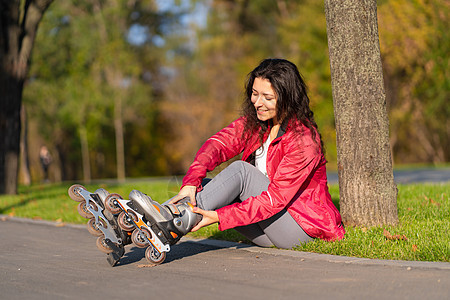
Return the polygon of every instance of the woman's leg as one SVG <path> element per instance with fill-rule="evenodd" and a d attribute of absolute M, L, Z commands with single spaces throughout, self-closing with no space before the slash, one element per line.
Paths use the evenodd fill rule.
<path fill-rule="evenodd" d="M 214 210 L 225 206 L 237 201 L 244 201 L 249 197 L 258 195 L 267 190 L 270 180 L 256 168 L 250 164 L 242 161 L 236 161 L 221 172 L 205 186 L 202 191 L 198 193 L 196 199 L 200 208 L 207 210 Z M 260 246 L 267 247 L 274 245 L 281 248 L 291 248 L 301 242 L 306 242 L 312 239 L 303 230 L 286 210 L 282 211 L 268 219 L 257 223 L 235 228 L 235 229 L 256 244 Z"/>
<path fill-rule="evenodd" d="M 225 206 L 237 201 L 243 201 L 250 197 L 259 195 L 268 188 L 270 181 L 265 175 L 252 165 L 243 161 L 235 161 L 217 175 L 205 185 L 201 191 L 197 193 L 196 200 L 199 207 L 205 210 L 214 210 Z"/>
<path fill-rule="evenodd" d="M 242 201 L 252 196 L 257 196 L 267 189 L 270 182 L 268 178 L 251 164 L 243 161 L 236 161 L 231 164 L 212 179 L 208 181 L 204 180 L 203 185 L 203 190 L 196 195 L 196 200 L 199 207 L 206 210 L 214 210 L 225 206 L 237 201 Z M 233 228 L 257 245 L 264 247 L 269 247 L 273 245 L 264 232 L 258 224 L 250 224 L 250 225 Z"/>
<path fill-rule="evenodd" d="M 312 236 L 307 235 L 300 225 L 297 223 L 287 210 L 284 209 L 278 213 L 270 218 L 266 220 L 261 221 L 257 223 L 271 242 L 277 247 L 280 248 L 290 249 L 302 243 L 306 243 L 313 240 Z"/>

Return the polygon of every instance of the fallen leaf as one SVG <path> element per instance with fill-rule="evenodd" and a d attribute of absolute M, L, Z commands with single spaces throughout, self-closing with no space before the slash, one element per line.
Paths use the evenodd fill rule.
<path fill-rule="evenodd" d="M 425 199 L 428 204 L 430 204 L 434 205 L 438 207 L 442 204 L 438 202 L 437 202 L 432 199 L 427 197 L 428 196 L 424 196 Z"/>
<path fill-rule="evenodd" d="M 408 240 L 406 236 L 404 235 L 391 235 L 391 233 L 385 229 L 384 230 L 383 235 L 387 238 L 385 239 L 392 240 L 403 240 L 407 241 Z"/>
<path fill-rule="evenodd" d="M 154 264 L 149 264 L 145 265 L 143 264 L 141 264 L 136 267 L 141 268 L 148 268 L 158 266 Z"/>
<path fill-rule="evenodd" d="M 412 251 L 415 252 L 416 252 L 417 248 L 418 248 L 417 245 L 413 244 L 412 247 Z"/>

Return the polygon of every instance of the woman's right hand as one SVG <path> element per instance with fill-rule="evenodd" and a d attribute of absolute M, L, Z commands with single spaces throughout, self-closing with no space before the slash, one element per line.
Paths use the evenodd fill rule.
<path fill-rule="evenodd" d="M 196 206 L 196 199 L 195 199 L 197 187 L 195 186 L 191 186 L 185 185 L 187 186 L 182 187 L 177 195 L 171 199 L 169 203 L 174 204 L 183 199 L 188 196 L 192 205 Z"/>

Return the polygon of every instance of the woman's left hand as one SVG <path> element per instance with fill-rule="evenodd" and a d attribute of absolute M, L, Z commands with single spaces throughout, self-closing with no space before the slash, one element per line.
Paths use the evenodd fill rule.
<path fill-rule="evenodd" d="M 191 231 L 193 232 L 198 230 L 203 227 L 219 222 L 219 218 L 217 212 L 215 211 L 209 211 L 201 209 L 198 207 L 193 207 L 193 212 L 200 214 L 203 216 L 202 220 L 194 227 L 193 227 Z"/>

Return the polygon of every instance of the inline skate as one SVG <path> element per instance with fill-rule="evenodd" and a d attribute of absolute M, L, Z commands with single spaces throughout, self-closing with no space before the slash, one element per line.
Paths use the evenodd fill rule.
<path fill-rule="evenodd" d="M 110 211 L 106 210 L 104 205 L 105 201 L 110 195 L 105 189 L 98 189 L 93 193 L 88 191 L 84 186 L 76 184 L 71 186 L 68 191 L 70 198 L 75 201 L 79 202 L 77 209 L 78 213 L 83 217 L 89 219 L 87 223 L 88 230 L 92 235 L 97 236 L 96 244 L 99 250 L 107 254 L 107 261 L 113 266 L 117 264 L 117 263 L 124 254 L 124 246 L 131 243 L 131 239 L 127 232 L 122 230 L 119 226 L 117 219 Z"/>
<path fill-rule="evenodd" d="M 69 196 L 76 201 L 80 201 L 78 212 L 84 217 L 89 218 L 88 227 L 89 232 L 98 234 L 97 247 L 103 252 L 108 253 L 108 261 L 113 267 L 124 253 L 123 246 L 131 241 L 139 248 L 147 248 L 144 255 L 150 264 L 161 264 L 170 250 L 170 246 L 178 242 L 181 237 L 189 232 L 201 219 L 201 215 L 197 214 L 192 211 L 193 206 L 185 199 L 176 204 L 161 205 L 142 192 L 133 189 L 129 196 L 129 200 L 125 200 L 118 194 L 109 194 L 103 190 L 91 195 L 83 186 L 75 185 L 69 189 Z M 100 193 L 104 197 L 98 206 L 91 198 L 99 198 Z M 102 216 L 98 213 L 100 211 L 99 207 L 104 208 Z M 115 232 L 115 238 L 107 234 Z"/>

